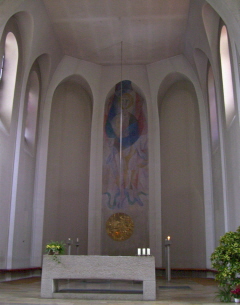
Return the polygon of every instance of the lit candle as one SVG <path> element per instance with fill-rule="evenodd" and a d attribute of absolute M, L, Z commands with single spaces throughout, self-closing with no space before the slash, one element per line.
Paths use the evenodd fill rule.
<path fill-rule="evenodd" d="M 170 236 L 167 236 L 166 240 L 165 238 L 165 246 L 170 246 L 172 242 L 171 243 L 171 239 Z"/>
<path fill-rule="evenodd" d="M 141 248 L 138 248 L 138 255 L 141 255 Z"/>
<path fill-rule="evenodd" d="M 147 255 L 150 255 L 150 248 L 147 248 Z"/>
<path fill-rule="evenodd" d="M 142 255 L 146 255 L 146 249 L 144 248 L 142 248 Z"/>

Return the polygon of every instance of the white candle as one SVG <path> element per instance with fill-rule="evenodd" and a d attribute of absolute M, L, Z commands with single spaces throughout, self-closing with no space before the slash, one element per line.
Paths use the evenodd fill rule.
<path fill-rule="evenodd" d="M 147 248 L 147 255 L 150 255 L 150 248 Z"/>
<path fill-rule="evenodd" d="M 144 248 L 142 248 L 142 255 L 146 255 L 146 249 Z"/>
<path fill-rule="evenodd" d="M 138 255 L 141 255 L 141 248 L 138 248 Z"/>
<path fill-rule="evenodd" d="M 77 238 L 77 242 L 79 242 L 79 238 Z"/>

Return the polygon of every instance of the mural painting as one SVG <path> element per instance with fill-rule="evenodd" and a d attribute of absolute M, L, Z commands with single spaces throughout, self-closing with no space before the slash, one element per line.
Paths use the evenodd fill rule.
<path fill-rule="evenodd" d="M 140 231 L 144 230 L 144 236 L 146 237 L 148 218 L 148 148 L 147 125 L 147 113 L 145 100 L 137 91 L 133 89 L 131 81 L 125 80 L 116 85 L 114 93 L 107 99 L 105 107 L 104 120 L 103 180 L 103 211 L 103 222 L 106 223 L 108 218 L 116 214 L 116 218 L 111 223 L 113 231 L 112 235 L 116 234 L 113 240 L 120 240 L 117 235 L 131 237 L 127 232 L 114 232 L 114 228 L 127 228 L 126 224 L 120 224 L 118 218 L 119 212 L 123 212 L 133 219 L 134 225 L 133 236 L 139 234 L 138 238 L 142 238 Z"/>
<path fill-rule="evenodd" d="M 137 205 L 142 206 L 148 202 L 148 159 L 147 136 L 147 128 L 145 102 L 141 96 L 132 89 L 131 81 L 125 81 L 116 85 L 115 92 L 108 100 L 105 109 L 105 113 L 104 136 L 105 134 L 104 145 L 103 184 L 103 203 L 110 209 L 121 209 L 126 210 L 129 205 Z"/>

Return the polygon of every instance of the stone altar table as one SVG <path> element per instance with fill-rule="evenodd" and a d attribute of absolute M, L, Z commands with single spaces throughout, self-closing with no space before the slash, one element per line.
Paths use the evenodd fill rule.
<path fill-rule="evenodd" d="M 42 276 L 41 283 L 41 297 L 46 298 L 71 298 L 94 299 L 99 299 L 152 300 L 156 300 L 155 258 L 152 256 L 107 256 L 91 255 L 87 256 L 73 255 L 59 255 L 60 263 L 54 261 L 52 256 L 48 255 L 44 255 L 43 258 Z M 131 294 L 121 293 L 117 294 L 88 293 L 64 293 L 58 292 L 58 279 L 63 279 L 106 280 L 124 280 L 143 281 L 143 290 L 142 294 Z"/>

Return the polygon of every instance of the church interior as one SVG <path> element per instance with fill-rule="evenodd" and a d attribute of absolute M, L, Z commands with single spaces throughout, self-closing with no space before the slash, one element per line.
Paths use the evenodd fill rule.
<path fill-rule="evenodd" d="M 189 270 L 206 273 L 212 269 L 210 257 L 225 232 L 236 230 L 240 224 L 240 133 L 239 118 L 240 86 L 240 2 L 236 0 L 57 0 L 0 0 L 0 178 L 0 280 L 5 281 L 15 277 L 40 272 L 46 245 L 49 241 L 71 241 L 71 255 L 136 256 L 139 249 L 147 249 L 155 258 L 156 268 L 162 270 L 166 267 L 165 252 L 165 239 L 171 237 L 171 269 L 176 270 Z"/>

